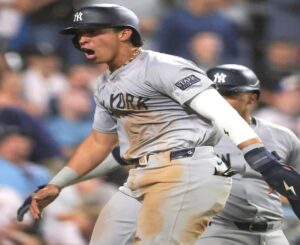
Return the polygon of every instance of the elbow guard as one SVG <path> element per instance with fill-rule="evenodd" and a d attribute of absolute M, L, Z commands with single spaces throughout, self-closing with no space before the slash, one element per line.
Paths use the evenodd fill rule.
<path fill-rule="evenodd" d="M 290 200 L 297 200 L 300 206 L 300 201 L 299 197 L 300 193 L 300 176 L 291 166 L 281 164 L 267 149 L 263 147 L 258 147 L 260 148 L 255 148 L 250 150 L 244 154 L 245 159 L 250 166 L 255 170 L 261 173 L 267 183 L 275 190 Z"/>

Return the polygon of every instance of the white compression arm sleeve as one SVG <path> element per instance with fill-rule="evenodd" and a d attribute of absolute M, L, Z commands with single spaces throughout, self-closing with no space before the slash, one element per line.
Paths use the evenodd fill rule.
<path fill-rule="evenodd" d="M 204 117 L 210 120 L 215 122 L 216 126 L 223 132 L 228 135 L 231 140 L 237 145 L 250 139 L 258 138 L 257 134 L 254 131 L 238 113 L 214 88 L 210 88 L 205 90 L 192 99 L 189 103 L 189 105 L 195 112 Z"/>

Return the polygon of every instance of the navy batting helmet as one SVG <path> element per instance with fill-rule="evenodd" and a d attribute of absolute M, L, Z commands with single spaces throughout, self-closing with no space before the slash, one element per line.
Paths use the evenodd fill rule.
<path fill-rule="evenodd" d="M 226 64 L 224 65 L 220 65 L 210 69 L 206 72 L 207 76 L 215 83 L 218 91 L 231 93 L 244 92 L 252 91 L 257 93 L 259 96 L 260 87 L 260 83 L 257 77 L 253 71 L 246 67 L 241 65 L 231 64 Z"/>
<path fill-rule="evenodd" d="M 133 35 L 131 40 L 134 46 L 138 47 L 142 46 L 142 40 L 140 34 L 139 24 L 139 20 L 135 13 L 125 7 L 119 5 L 113 4 L 105 4 L 89 3 L 91 4 L 81 6 L 78 10 L 76 10 L 73 16 L 72 24 L 64 29 L 59 33 L 69 35 L 76 35 L 78 31 L 83 30 L 92 30 L 106 28 L 120 28 L 125 27 L 129 28 L 133 30 Z"/>

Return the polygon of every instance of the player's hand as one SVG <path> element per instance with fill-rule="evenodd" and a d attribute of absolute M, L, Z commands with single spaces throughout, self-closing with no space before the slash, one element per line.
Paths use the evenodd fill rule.
<path fill-rule="evenodd" d="M 32 197 L 31 203 L 29 209 L 31 214 L 34 219 L 41 219 L 43 209 L 56 199 L 60 192 L 60 190 L 56 185 L 48 184 L 43 188 L 37 191 Z"/>
<path fill-rule="evenodd" d="M 31 195 L 26 198 L 22 205 L 18 208 L 17 213 L 17 219 L 19 222 L 23 221 L 24 216 L 28 211 L 32 200 L 32 196 L 41 189 L 45 187 L 45 185 L 41 185 L 43 186 L 39 186 Z"/>

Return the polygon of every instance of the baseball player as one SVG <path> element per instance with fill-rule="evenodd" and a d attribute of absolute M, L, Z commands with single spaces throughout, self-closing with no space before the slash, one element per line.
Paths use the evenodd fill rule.
<path fill-rule="evenodd" d="M 268 187 L 260 175 L 256 172 L 250 169 L 236 147 L 224 136 L 219 143 L 214 147 L 216 152 L 220 155 L 225 162 L 233 167 L 239 174 L 233 177 L 234 184 L 224 210 L 216 216 L 200 239 L 196 244 L 216 244 L 220 243 L 225 244 L 275 244 L 288 244 L 288 243 L 281 229 L 281 224 L 283 216 L 278 194 L 269 192 Z M 250 115 L 252 109 L 259 97 L 260 84 L 256 76 L 252 71 L 245 67 L 237 65 L 223 65 L 214 68 L 208 71 L 208 75 L 218 86 L 218 90 L 228 101 L 243 117 L 254 129 L 260 136 L 266 146 L 275 149 L 273 153 L 283 156 L 280 158 L 287 162 L 298 162 L 300 156 L 299 149 L 299 140 L 288 130 L 263 121 Z M 122 217 L 124 221 L 120 227 L 113 226 L 107 228 L 109 236 L 122 233 L 114 239 L 120 239 L 114 244 L 130 244 L 134 235 L 136 227 L 136 220 L 141 203 L 125 194 L 122 190 L 114 197 L 120 205 L 116 205 L 111 211 L 110 219 L 114 220 L 118 217 Z M 114 157 L 110 156 L 101 164 L 88 174 L 76 180 L 76 182 L 106 174 L 112 168 L 118 168 L 122 162 L 119 157 L 118 149 L 114 149 L 113 153 Z M 24 210 L 20 210 L 22 215 L 24 215 Z M 295 166 L 298 171 L 299 164 Z M 119 159 L 118 163 L 115 159 Z"/>
<path fill-rule="evenodd" d="M 239 172 L 237 175 L 233 176 L 233 184 L 230 196 L 223 211 L 217 214 L 196 244 L 201 245 L 213 244 L 214 245 L 236 245 L 240 244 L 247 245 L 285 245 L 289 244 L 282 230 L 283 211 L 281 207 L 280 199 L 278 193 L 269 191 L 269 187 L 260 174 L 249 167 L 237 147 L 224 136 L 219 143 L 215 146 L 216 153 L 221 157 L 223 161 L 234 169 Z M 252 116 L 251 111 L 259 98 L 260 84 L 255 74 L 249 69 L 243 66 L 237 65 L 222 65 L 213 68 L 207 71 L 207 76 L 216 83 L 218 90 L 226 99 L 239 113 L 255 131 L 262 140 L 264 144 L 279 160 L 287 163 L 291 163 L 294 168 L 300 171 L 300 141 L 290 130 L 273 124 Z"/>
<path fill-rule="evenodd" d="M 207 216 L 213 216 L 223 209 L 231 188 L 230 171 L 214 152 L 213 147 L 221 137 L 220 132 L 224 132 L 242 152 L 248 164 L 263 175 L 270 186 L 292 200 L 298 201 L 298 193 L 300 189 L 299 174 L 291 168 L 281 165 L 275 157 L 268 152 L 255 132 L 217 92 L 212 81 L 197 67 L 191 62 L 178 57 L 141 49 L 142 43 L 136 15 L 127 8 L 117 5 L 93 3 L 79 8 L 74 15 L 72 26 L 64 29 L 61 33 L 72 35 L 75 47 L 84 52 L 86 58 L 96 63 L 107 63 L 109 70 L 103 80 L 99 80 L 98 87 L 95 93 L 96 107 L 92 132 L 81 144 L 65 167 L 44 187 L 37 191 L 32 197 L 30 212 L 35 219 L 40 219 L 42 210 L 56 198 L 62 188 L 95 168 L 111 151 L 116 144 L 120 144 L 120 154 L 125 162 L 135 164 L 136 168 L 130 170 L 128 179 L 121 191 L 125 194 L 130 192 L 133 197 L 141 203 L 137 217 L 137 229 L 132 244 L 194 244 L 198 237 L 197 227 L 207 221 Z M 115 242 L 114 237 L 119 236 L 121 232 L 109 236 L 108 227 L 124 225 L 123 214 L 119 218 L 112 220 L 110 212 L 120 206 L 119 198 L 114 196 L 101 213 L 95 227 L 90 244 L 123 244 Z M 296 191 L 285 188 L 284 181 Z"/>

